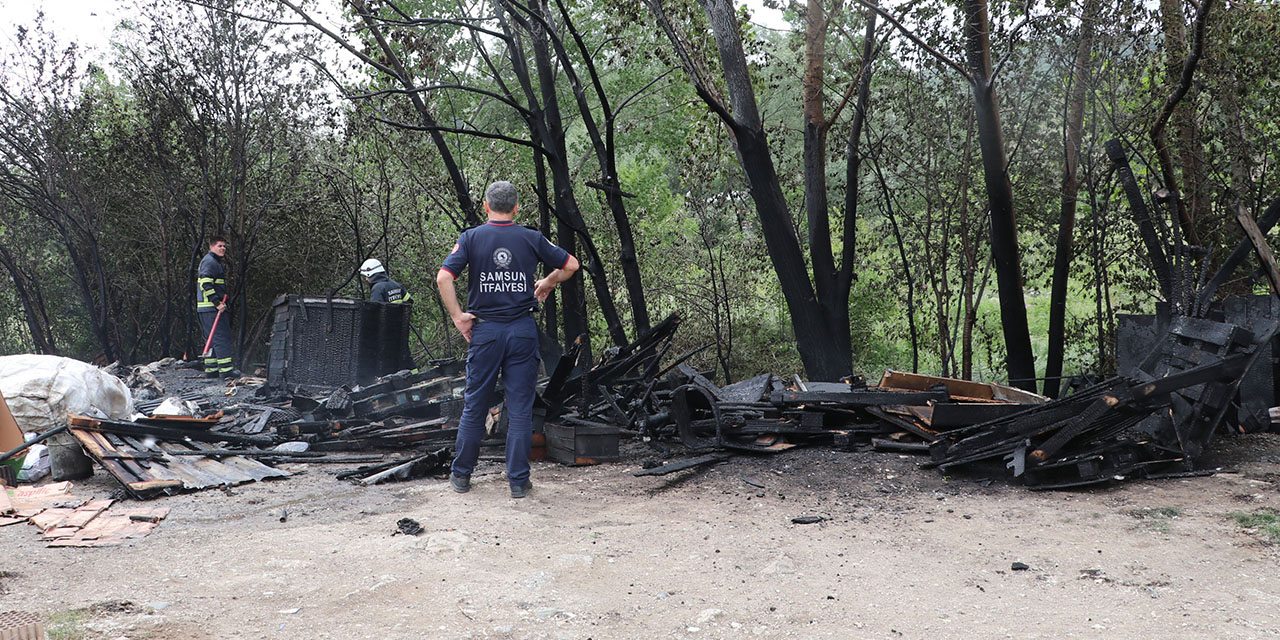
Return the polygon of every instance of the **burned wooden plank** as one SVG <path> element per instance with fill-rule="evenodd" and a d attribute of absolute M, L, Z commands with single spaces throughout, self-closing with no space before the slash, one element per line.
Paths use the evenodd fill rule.
<path fill-rule="evenodd" d="M 1218 289 L 1232 277 L 1237 269 L 1254 249 L 1254 244 L 1251 237 L 1247 237 L 1239 242 L 1234 250 L 1222 263 L 1218 270 L 1201 290 L 1196 305 L 1201 309 L 1207 309 Z M 1256 225 L 1260 233 L 1265 235 L 1280 219 L 1280 198 L 1273 200 L 1261 218 L 1257 220 Z"/>
<path fill-rule="evenodd" d="M 1275 295 L 1280 296 L 1280 268 L 1263 232 L 1259 229 L 1258 225 L 1243 204 L 1237 204 L 1237 220 L 1245 232 L 1246 236 L 1253 245 L 1270 283 L 1272 291 Z"/>
<path fill-rule="evenodd" d="M 149 437 L 171 441 L 182 441 L 187 439 L 211 442 L 229 442 L 237 444 L 258 445 L 270 445 L 275 443 L 269 436 L 252 436 L 197 430 L 174 429 L 160 426 L 91 418 L 84 416 L 70 415 L 67 422 L 76 429 L 107 432 L 134 436 Z"/>
<path fill-rule="evenodd" d="M 689 383 L 700 387 L 710 393 L 711 397 L 717 401 L 722 399 L 722 389 L 716 385 L 692 367 L 686 364 L 680 364 L 676 369 L 689 380 Z"/>
<path fill-rule="evenodd" d="M 925 429 L 917 424 L 913 421 L 892 414 L 879 407 L 867 407 L 867 412 L 879 418 L 892 426 L 917 436 L 929 442 L 933 442 L 939 439 L 939 434 L 933 432 Z"/>
<path fill-rule="evenodd" d="M 879 451 L 919 453 L 929 454 L 931 443 L 921 443 L 901 442 L 889 439 L 879 438 L 872 438 L 871 443 L 873 448 Z"/>
<path fill-rule="evenodd" d="M 1157 233 L 1140 186 L 1134 176 L 1124 149 L 1120 140 L 1112 139 L 1104 143 L 1105 150 L 1116 171 L 1130 205 L 1131 212 L 1138 226 L 1140 235 L 1145 246 L 1159 285 L 1163 299 L 1170 300 L 1172 279 L 1168 260 L 1163 248 L 1164 244 Z"/>
<path fill-rule="evenodd" d="M 434 451 L 408 459 L 395 460 L 379 465 L 361 468 L 337 474 L 337 479 L 354 479 L 358 483 L 366 486 L 394 480 L 407 480 L 421 477 L 446 470 L 452 459 L 452 451 L 447 448 L 441 448 Z"/>
<path fill-rule="evenodd" d="M 180 480 L 172 479 L 157 480 L 148 474 L 144 474 L 139 466 L 129 465 L 123 460 L 108 458 L 108 454 L 117 452 L 106 439 L 103 434 L 76 428 L 70 430 L 89 455 L 122 484 L 131 495 L 138 499 L 148 499 L 161 492 L 179 490 L 184 485 Z"/>
<path fill-rule="evenodd" d="M 1004 402 L 1026 404 L 1042 404 L 1050 401 L 1046 396 L 1001 384 L 927 375 L 891 370 L 885 370 L 878 387 L 885 390 L 904 390 L 927 391 L 944 388 L 953 400 Z"/>
<path fill-rule="evenodd" d="M 231 485 L 274 477 L 287 477 L 291 473 L 237 456 L 230 456 L 220 461 L 205 456 L 187 457 L 181 454 L 201 446 L 190 443 L 145 439 L 95 432 L 77 427 L 71 430 L 89 454 L 123 485 L 136 498 L 147 499 L 161 492 L 170 492 L 182 489 L 199 489 L 214 486 Z"/>
<path fill-rule="evenodd" d="M 930 408 L 928 426 L 935 431 L 940 431 L 959 428 L 1000 419 L 1014 415 L 1038 404 L 974 404 L 954 402 L 941 402 Z"/>
<path fill-rule="evenodd" d="M 728 402 L 758 402 L 768 399 L 772 389 L 772 383 L 775 377 L 769 372 L 755 377 L 722 387 L 721 392 L 721 400 Z"/>
<path fill-rule="evenodd" d="M 252 435 L 260 433 L 265 429 L 271 417 L 276 410 L 268 406 L 264 411 L 249 424 L 243 430 L 245 434 Z"/>
<path fill-rule="evenodd" d="M 642 470 L 632 474 L 636 477 L 647 476 L 658 476 L 701 466 L 721 462 L 731 458 L 733 454 L 723 453 L 713 453 L 676 462 L 670 462 L 654 468 Z"/>
<path fill-rule="evenodd" d="M 210 449 L 194 449 L 185 451 L 179 450 L 166 452 L 171 456 L 200 456 L 215 457 L 238 456 L 249 458 L 324 458 L 327 454 L 321 452 L 307 451 L 299 452 L 272 450 Z"/>
<path fill-rule="evenodd" d="M 784 390 L 771 393 L 771 402 L 778 405 L 823 404 L 860 407 L 884 405 L 921 405 L 929 403 L 946 401 L 949 397 L 945 391 L 921 391 L 911 392 L 889 391 L 855 391 L 835 393 L 827 392 L 809 392 Z"/>

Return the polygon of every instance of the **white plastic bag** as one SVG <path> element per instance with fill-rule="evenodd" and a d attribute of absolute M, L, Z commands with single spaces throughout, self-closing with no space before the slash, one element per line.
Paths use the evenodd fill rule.
<path fill-rule="evenodd" d="M 69 358 L 45 355 L 22 354 L 0 357 L 0 389 L 21 430 L 32 432 L 43 432 L 66 422 L 67 415 L 92 413 L 95 409 L 110 418 L 125 418 L 132 413 L 133 403 L 129 390 L 119 379 L 87 363 Z"/>
<path fill-rule="evenodd" d="M 17 476 L 18 482 L 31 483 L 39 480 L 50 473 L 51 465 L 47 446 L 40 444 L 32 446 L 27 450 L 22 467 Z"/>

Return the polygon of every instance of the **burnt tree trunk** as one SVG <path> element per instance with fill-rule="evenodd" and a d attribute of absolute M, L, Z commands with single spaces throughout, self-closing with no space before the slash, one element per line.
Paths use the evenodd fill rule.
<path fill-rule="evenodd" d="M 964 379 L 972 379 L 973 351 L 973 334 L 977 319 L 977 310 L 981 300 L 981 292 L 977 290 L 979 256 L 975 233 L 970 221 L 971 211 L 969 195 L 972 158 L 973 121 L 971 115 L 966 121 L 966 136 L 963 148 L 963 166 L 960 175 L 959 194 L 960 192 L 959 211 L 961 246 L 963 265 L 960 271 L 962 279 L 962 316 L 960 320 L 960 377 Z"/>
<path fill-rule="evenodd" d="M 550 33 L 563 68 L 572 85 L 584 126 L 590 140 L 602 173 L 603 190 L 618 236 L 620 261 L 632 314 L 633 324 L 637 336 L 648 330 L 651 325 L 631 223 L 626 211 L 616 163 L 616 116 L 597 72 L 592 53 L 575 27 L 562 0 L 555 0 L 564 24 L 580 51 L 604 118 L 605 130 L 603 136 L 587 101 L 584 88 L 560 39 L 554 31 Z"/>
<path fill-rule="evenodd" d="M 826 39 L 828 22 L 823 0 L 810 0 L 806 5 L 805 64 L 803 87 L 803 102 L 804 120 L 802 153 L 805 209 L 808 231 L 809 254 L 813 272 L 813 284 L 823 321 L 837 321 L 843 316 L 844 331 L 836 329 L 836 325 L 827 322 L 834 348 L 849 353 L 851 358 L 847 299 L 841 303 L 836 294 L 837 272 L 832 247 L 826 172 L 827 143 L 828 125 L 826 119 L 824 81 Z"/>
<path fill-rule="evenodd" d="M 647 4 L 674 45 L 699 96 L 727 127 L 751 194 L 766 245 L 790 318 L 798 352 L 808 376 L 815 380 L 834 380 L 849 373 L 851 358 L 849 351 L 840 349 L 840 339 L 833 335 L 809 277 L 808 270 L 787 202 L 782 192 L 772 159 L 766 132 L 759 114 L 733 5 L 729 0 L 698 0 L 707 16 L 716 43 L 730 103 L 726 106 L 716 95 L 714 85 L 707 81 L 704 70 L 695 62 L 671 24 L 659 0 L 647 0 Z M 848 333 L 847 323 L 840 331 Z"/>
<path fill-rule="evenodd" d="M 1203 158 L 1204 154 L 1199 127 L 1195 119 L 1192 104 L 1181 102 L 1174 111 L 1172 117 L 1177 143 L 1168 158 L 1162 157 L 1162 161 L 1170 161 L 1167 172 L 1162 164 L 1162 176 L 1168 181 L 1165 186 L 1172 192 L 1182 196 L 1175 205 L 1179 220 L 1183 221 L 1183 233 L 1191 244 L 1200 244 L 1196 223 L 1206 218 L 1209 211 L 1209 196 L 1207 192 L 1207 178 Z M 1175 86 L 1181 75 L 1188 50 L 1187 31 L 1181 0 L 1160 0 L 1160 21 L 1164 37 L 1166 78 Z M 1181 183 L 1173 180 L 1173 163 L 1178 165 L 1181 172 Z M 1187 96 L 1193 100 L 1198 89 L 1193 85 L 1187 89 Z M 1163 139 L 1156 144 L 1164 144 Z"/>
<path fill-rule="evenodd" d="M 1185 38 L 1181 36 L 1183 27 L 1180 6 L 1169 6 L 1169 0 L 1162 0 L 1162 4 L 1166 35 L 1166 45 L 1169 57 L 1168 70 L 1171 80 L 1178 80 L 1149 132 L 1155 148 L 1165 188 L 1170 192 L 1169 200 L 1183 235 L 1188 243 L 1195 245 L 1201 244 L 1195 221 L 1195 209 L 1201 206 L 1197 201 L 1190 210 L 1184 202 L 1174 166 L 1175 162 L 1165 135 L 1165 129 L 1169 121 L 1180 108 L 1184 113 L 1189 107 L 1181 102 L 1192 89 L 1192 77 L 1203 53 L 1207 18 L 1214 0 L 1202 0 L 1193 25 L 1193 40 L 1184 60 L 1179 60 L 1185 47 Z M 1200 188 L 1195 183 L 1200 179 L 1195 157 L 1201 153 L 1197 148 L 1198 142 L 1192 125 L 1186 123 L 1190 116 L 1180 116 L 1175 124 L 1183 146 L 1179 153 L 1184 165 L 1184 178 L 1193 192 Z"/>
<path fill-rule="evenodd" d="M 547 48 L 549 36 L 541 24 L 528 24 L 543 108 L 539 121 L 543 127 L 542 136 L 552 155 L 547 158 L 552 177 L 552 188 L 555 195 L 554 206 L 558 219 L 580 235 L 586 254 L 583 267 L 592 282 L 609 335 L 615 345 L 622 346 L 629 344 L 608 284 L 604 265 L 590 238 L 575 196 L 555 84 L 556 67 Z M 577 335 L 566 332 L 566 340 Z"/>
<path fill-rule="evenodd" d="M 823 307 L 809 279 L 801 247 L 795 233 L 789 208 L 781 189 L 763 124 L 760 118 L 732 4 L 726 0 L 700 0 L 709 20 L 719 53 L 729 94 L 739 159 L 747 179 L 770 257 L 789 311 L 796 338 L 796 346 L 809 377 L 816 380 L 835 380 L 850 373 L 851 355 L 847 349 L 841 351 L 840 344 L 849 344 L 847 335 L 842 340 L 833 333 L 827 323 Z M 848 333 L 847 323 L 842 332 Z"/>
<path fill-rule="evenodd" d="M 1073 239 L 1079 188 L 1078 167 L 1083 131 L 1084 111 L 1090 72 L 1090 60 L 1098 9 L 1098 0 L 1088 0 L 1085 4 L 1076 56 L 1072 71 L 1065 126 L 1064 163 L 1059 224 L 1051 289 L 1050 314 L 1048 333 L 1048 349 L 1043 394 L 1049 397 L 1058 397 L 1065 345 L 1065 325 L 1067 294 L 1070 266 L 1073 256 Z"/>
<path fill-rule="evenodd" d="M 859 76 L 856 102 L 846 149 L 845 219 L 843 236 L 842 267 L 838 275 L 837 296 L 845 301 L 847 325 L 847 304 L 855 277 L 857 237 L 857 217 L 860 180 L 859 176 L 862 159 L 860 146 L 869 102 L 872 63 L 875 52 L 874 35 L 877 14 L 870 12 L 867 17 L 863 47 L 863 64 Z"/>
<path fill-rule="evenodd" d="M 535 152 L 535 193 L 538 200 L 539 222 L 539 228 L 544 237 L 550 241 L 554 239 L 551 210 L 548 204 L 546 169 L 545 157 L 539 152 Z M 543 303 L 542 307 L 544 322 L 544 332 L 563 345 L 568 345 L 573 338 L 568 336 L 561 338 L 559 334 L 559 325 L 557 313 L 557 291 L 553 290 Z"/>
<path fill-rule="evenodd" d="M 17 295 L 22 306 L 35 352 L 41 354 L 57 354 L 52 334 L 46 320 L 47 316 L 42 307 L 42 298 L 35 290 L 38 284 L 21 269 L 11 253 L 7 248 L 0 246 L 0 262 L 10 274 Z"/>
<path fill-rule="evenodd" d="M 567 350 L 577 336 L 583 335 L 590 336 L 586 311 L 585 286 L 582 278 L 571 278 L 558 286 L 563 304 L 562 316 L 564 332 L 564 345 Z M 558 244 L 571 254 L 575 253 L 577 245 L 576 232 L 563 218 L 556 221 Z M 585 362 L 592 362 L 590 340 L 584 343 Z"/>
<path fill-rule="evenodd" d="M 1011 183 L 1007 171 L 1008 162 L 1004 144 L 999 108 L 992 76 L 990 29 L 986 0 L 964 0 L 964 28 L 968 66 L 973 94 L 985 184 L 990 207 L 992 253 L 996 271 L 1001 312 L 1001 322 L 1006 345 L 1006 368 L 1010 385 L 1031 391 L 1035 390 L 1035 366 L 1028 325 L 1017 235 L 1017 224 Z"/>
<path fill-rule="evenodd" d="M 530 138 L 535 145 L 536 191 L 544 228 L 543 233 L 551 237 L 551 217 L 555 218 L 557 244 L 571 254 L 577 255 L 577 238 L 573 227 L 562 213 L 556 210 L 561 204 L 552 200 L 554 186 L 548 186 L 546 164 L 555 164 L 557 160 L 549 149 L 548 144 L 552 134 L 537 92 L 534 87 L 522 42 L 515 34 L 506 18 L 508 14 L 499 13 L 499 21 L 508 40 L 508 60 L 529 105 L 528 114 L 525 119 L 530 131 Z M 578 335 L 586 335 L 584 347 L 587 352 L 591 351 L 590 335 L 587 329 L 587 313 L 584 287 L 581 278 L 573 278 L 559 285 L 561 313 L 564 335 L 562 344 L 566 350 Z M 554 329 L 554 320 L 547 319 L 548 332 Z M 500 78 L 496 69 L 490 65 L 496 78 Z"/>

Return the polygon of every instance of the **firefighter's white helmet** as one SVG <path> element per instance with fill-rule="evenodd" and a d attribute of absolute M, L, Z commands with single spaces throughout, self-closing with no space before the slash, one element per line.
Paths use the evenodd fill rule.
<path fill-rule="evenodd" d="M 364 261 L 360 268 L 361 275 L 367 278 L 379 273 L 385 273 L 385 269 L 380 261 L 374 258 L 367 259 L 369 260 Z"/>

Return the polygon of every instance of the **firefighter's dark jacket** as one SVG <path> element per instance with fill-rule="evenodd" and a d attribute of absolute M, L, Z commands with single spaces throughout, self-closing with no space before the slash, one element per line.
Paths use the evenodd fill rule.
<path fill-rule="evenodd" d="M 410 301 L 411 296 L 400 284 L 392 280 L 384 273 L 376 273 L 369 278 L 371 284 L 370 301 L 375 302 L 395 304 L 402 304 Z"/>
<path fill-rule="evenodd" d="M 226 294 L 225 266 L 220 258 L 210 251 L 202 259 L 199 266 L 197 276 L 197 311 L 214 311 Z"/>

